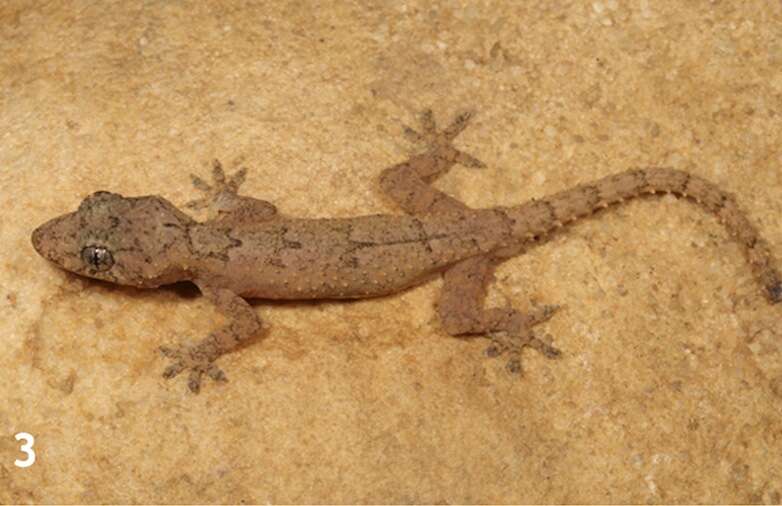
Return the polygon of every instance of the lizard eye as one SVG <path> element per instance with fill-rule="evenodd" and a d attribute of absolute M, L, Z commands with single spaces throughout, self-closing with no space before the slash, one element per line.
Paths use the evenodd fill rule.
<path fill-rule="evenodd" d="M 87 246 L 82 250 L 81 255 L 82 260 L 97 271 L 102 271 L 107 270 L 112 267 L 114 261 L 112 256 L 108 249 L 100 246 Z"/>

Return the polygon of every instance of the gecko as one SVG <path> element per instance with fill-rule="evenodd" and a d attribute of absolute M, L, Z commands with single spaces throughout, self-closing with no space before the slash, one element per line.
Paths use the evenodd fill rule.
<path fill-rule="evenodd" d="M 510 307 L 486 307 L 484 298 L 496 264 L 522 253 L 560 228 L 610 206 L 646 194 L 672 194 L 692 200 L 716 216 L 743 249 L 751 269 L 769 304 L 782 302 L 782 280 L 769 247 L 730 194 L 697 175 L 671 168 L 644 168 L 628 170 L 514 206 L 474 209 L 431 185 L 455 165 L 477 168 L 485 166 L 480 160 L 454 146 L 454 140 L 469 124 L 472 112 L 460 113 L 446 128 L 439 129 L 430 110 L 421 113 L 419 130 L 404 126 L 405 137 L 427 146 L 422 152 L 381 171 L 379 189 L 404 212 L 343 218 L 297 218 L 284 215 L 270 202 L 237 193 L 247 174 L 244 167 L 227 177 L 219 162 L 214 161 L 211 184 L 192 174 L 193 184 L 204 196 L 187 204 L 188 208 L 207 211 L 208 219 L 199 222 L 160 196 L 126 197 L 102 190 L 85 198 L 76 211 L 56 217 L 34 230 L 30 241 L 40 255 L 67 271 L 108 282 L 146 289 L 188 280 L 226 317 L 226 323 L 195 343 L 159 349 L 171 361 L 162 374 L 171 379 L 186 370 L 189 390 L 198 394 L 204 376 L 222 383 L 227 378 L 215 361 L 260 333 L 261 319 L 245 299 L 355 299 L 390 295 L 442 275 L 443 283 L 436 309 L 444 331 L 453 336 L 485 335 L 491 339 L 486 353 L 490 358 L 505 354 L 510 373 L 521 373 L 521 351 L 529 347 L 552 359 L 562 355 L 548 335 L 540 336 L 534 327 L 552 318 L 559 305 L 539 305 L 526 312 Z"/>

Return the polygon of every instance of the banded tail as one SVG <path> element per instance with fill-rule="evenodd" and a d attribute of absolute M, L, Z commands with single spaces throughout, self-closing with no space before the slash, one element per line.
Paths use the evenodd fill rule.
<path fill-rule="evenodd" d="M 540 236 L 579 218 L 592 214 L 600 209 L 644 194 L 671 193 L 691 199 L 715 215 L 733 237 L 743 246 L 753 274 L 764 289 L 764 295 L 772 304 L 782 302 L 782 277 L 774 266 L 774 260 L 767 243 L 740 209 L 731 195 L 705 179 L 682 171 L 668 168 L 648 168 L 628 171 L 613 175 L 517 206 L 506 209 L 507 216 L 513 220 L 513 236 L 530 239 Z"/>

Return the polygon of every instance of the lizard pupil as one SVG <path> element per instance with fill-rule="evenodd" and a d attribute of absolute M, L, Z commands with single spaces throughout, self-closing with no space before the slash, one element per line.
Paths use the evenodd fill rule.
<path fill-rule="evenodd" d="M 82 251 L 82 260 L 96 270 L 101 271 L 109 269 L 114 263 L 112 255 L 106 248 L 99 246 L 87 246 Z"/>

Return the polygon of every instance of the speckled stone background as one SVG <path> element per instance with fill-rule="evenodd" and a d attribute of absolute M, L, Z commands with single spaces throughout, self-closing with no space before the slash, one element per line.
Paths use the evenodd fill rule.
<path fill-rule="evenodd" d="M 6 0 L 0 6 L 0 478 L 0 501 L 29 503 L 184 502 L 778 502 L 782 489 L 782 307 L 770 307 L 762 297 L 739 250 L 713 216 L 673 196 L 636 201 L 579 223 L 550 242 L 501 266 L 489 298 L 496 304 L 560 303 L 564 308 L 544 327 L 565 354 L 557 362 L 526 352 L 524 378 L 509 376 L 502 361 L 483 357 L 486 339 L 458 340 L 444 335 L 434 312 L 440 280 L 388 299 L 343 303 L 255 304 L 268 327 L 257 343 L 220 360 L 231 381 L 191 396 L 181 378 L 166 383 L 157 346 L 198 338 L 221 319 L 193 290 L 137 291 L 85 280 L 60 271 L 37 256 L 28 241 L 32 229 L 100 188 L 128 195 L 161 194 L 178 205 L 196 196 L 187 173 L 207 174 L 211 158 L 251 168 L 244 192 L 273 201 L 287 214 L 315 217 L 396 211 L 374 189 L 378 172 L 416 151 L 400 133 L 427 106 L 444 122 L 465 108 L 479 113 L 458 144 L 488 164 L 483 172 L 458 168 L 437 184 L 472 206 L 511 205 L 633 166 L 668 165 L 707 177 L 732 193 L 782 258 L 782 3 L 774 1 L 636 0 L 493 2 L 18 1 Z M 28 469 L 15 468 L 20 430 L 36 436 L 37 462 Z"/>

